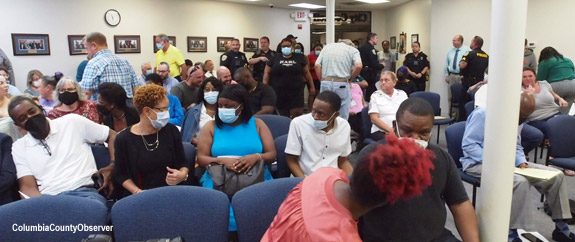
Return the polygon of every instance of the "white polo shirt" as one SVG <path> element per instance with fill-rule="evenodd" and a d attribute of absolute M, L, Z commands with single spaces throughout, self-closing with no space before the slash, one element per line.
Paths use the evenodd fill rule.
<path fill-rule="evenodd" d="M 12 149 L 12 153 L 16 168 L 18 179 L 25 176 L 32 175 L 35 177 L 40 193 L 51 195 L 55 195 L 65 191 L 73 190 L 82 186 L 94 184 L 90 177 L 97 171 L 95 160 L 89 144 L 94 143 L 103 143 L 108 138 L 109 130 L 107 126 L 97 124 L 82 116 L 75 114 L 69 114 L 53 120 L 49 120 L 50 128 L 50 133 L 45 140 L 51 152 L 51 157 L 39 140 L 28 134 L 14 142 Z"/>
<path fill-rule="evenodd" d="M 346 120 L 336 116 L 334 128 L 327 132 L 314 128 L 313 124 L 314 120 L 311 114 L 307 114 L 294 118 L 291 122 L 290 128 L 284 153 L 299 156 L 299 164 L 306 177 L 321 167 L 331 167 L 338 168 L 338 157 L 346 157 L 351 153 L 350 132 L 350 126 Z"/>
<path fill-rule="evenodd" d="M 380 118 L 383 122 L 391 127 L 392 123 L 395 119 L 397 110 L 402 102 L 408 98 L 407 94 L 403 90 L 394 89 L 394 93 L 390 96 L 386 94 L 380 90 L 374 92 L 371 96 L 368 113 L 378 113 Z M 372 123 L 371 133 L 381 131 L 379 127 Z"/>

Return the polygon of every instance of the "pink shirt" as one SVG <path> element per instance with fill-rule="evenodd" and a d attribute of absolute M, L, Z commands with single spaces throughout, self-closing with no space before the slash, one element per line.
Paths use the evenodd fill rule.
<path fill-rule="evenodd" d="M 334 193 L 334 186 L 335 182 L 340 180 L 349 184 L 349 181 L 344 171 L 336 168 L 328 167 L 323 167 L 308 176 L 289 193 L 286 199 L 279 208 L 278 213 L 263 237 L 261 241 L 265 242 L 270 241 L 344 241 L 348 242 L 361 241 L 358 232 L 357 223 L 352 217 L 351 213 L 341 204 L 337 200 Z"/>
<path fill-rule="evenodd" d="M 351 99 L 350 112 L 359 113 L 362 111 L 363 107 L 363 92 L 361 88 L 358 84 L 352 82 L 351 87 Z"/>

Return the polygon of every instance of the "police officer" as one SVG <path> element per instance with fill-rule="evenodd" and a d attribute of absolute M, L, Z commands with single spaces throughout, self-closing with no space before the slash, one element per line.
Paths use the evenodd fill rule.
<path fill-rule="evenodd" d="M 376 33 L 369 33 L 367 36 L 367 40 L 365 44 L 361 46 L 358 50 L 359 50 L 363 66 L 360 75 L 368 81 L 368 86 L 366 92 L 366 96 L 369 101 L 371 94 L 377 90 L 376 88 L 377 76 L 380 71 L 384 68 L 384 64 L 380 63 L 378 60 L 377 50 L 373 47 L 378 43 L 378 37 Z"/>
<path fill-rule="evenodd" d="M 253 78 L 259 82 L 263 82 L 263 76 L 265 68 L 267 61 L 273 57 L 276 51 L 271 50 L 269 47 L 270 42 L 268 37 L 264 36 L 260 38 L 260 43 L 261 49 L 258 49 L 251 58 L 248 63 L 253 66 Z"/>
<path fill-rule="evenodd" d="M 235 38 L 231 41 L 231 49 L 220 56 L 220 66 L 226 66 L 230 71 L 232 75 L 234 74 L 236 70 L 242 67 L 245 67 L 247 63 L 247 59 L 244 53 L 239 51 L 241 45 L 239 40 Z"/>
<path fill-rule="evenodd" d="M 471 95 L 467 92 L 470 87 L 483 80 L 485 71 L 488 66 L 488 62 L 489 58 L 487 54 L 481 49 L 483 45 L 483 40 L 480 36 L 476 36 L 472 39 L 470 47 L 471 47 L 472 51 L 466 53 L 462 58 L 459 64 L 459 67 L 461 71 L 463 76 L 462 83 L 463 89 L 462 87 L 459 115 L 461 121 L 465 121 L 466 119 L 465 111 L 464 107 L 466 103 L 472 100 Z"/>

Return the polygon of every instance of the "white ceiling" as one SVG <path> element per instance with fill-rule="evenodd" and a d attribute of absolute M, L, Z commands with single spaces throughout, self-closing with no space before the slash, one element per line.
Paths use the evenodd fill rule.
<path fill-rule="evenodd" d="M 391 0 L 387 3 L 371 4 L 355 1 L 357 0 L 336 0 L 336 10 L 364 10 L 368 11 L 373 10 L 381 10 L 399 5 L 413 0 Z M 272 3 L 274 7 L 295 9 L 300 9 L 298 8 L 290 7 L 289 4 L 302 3 L 309 3 L 314 4 L 321 5 L 325 6 L 326 0 L 261 0 L 257 1 L 235 0 L 217 0 L 215 1 L 230 2 L 248 4 L 256 5 L 261 6 L 270 6 Z"/>

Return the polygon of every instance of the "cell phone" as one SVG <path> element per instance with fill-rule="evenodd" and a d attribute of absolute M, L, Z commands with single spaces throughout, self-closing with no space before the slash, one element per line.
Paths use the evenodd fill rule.
<path fill-rule="evenodd" d="M 543 242 L 542 240 L 534 236 L 533 234 L 529 233 L 522 233 L 521 236 L 522 236 L 528 240 L 532 242 Z"/>

